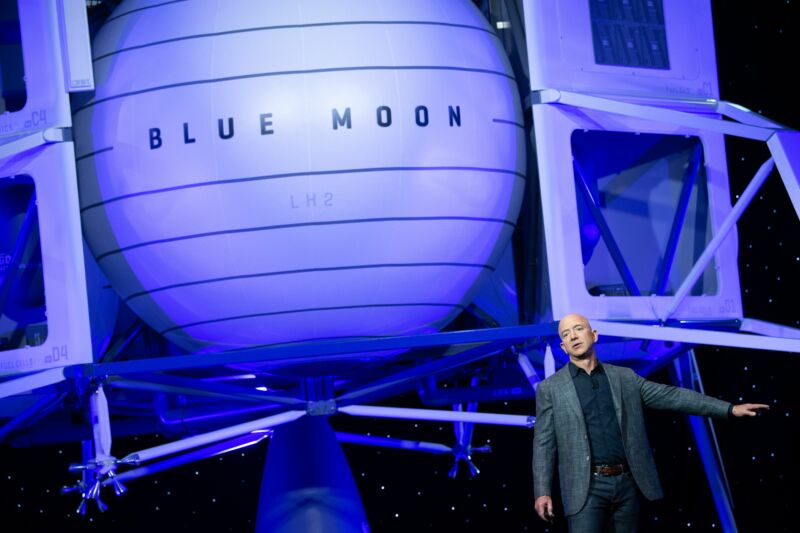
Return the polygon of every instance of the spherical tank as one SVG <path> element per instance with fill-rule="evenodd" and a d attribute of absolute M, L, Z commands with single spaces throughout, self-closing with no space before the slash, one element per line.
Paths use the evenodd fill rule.
<path fill-rule="evenodd" d="M 373 337 L 437 331 L 465 308 L 481 278 L 491 273 L 514 228 L 525 182 L 525 134 L 516 84 L 499 38 L 470 0 L 276 0 L 198 1 L 188 2 L 124 1 L 97 34 L 93 46 L 96 93 L 75 108 L 76 145 L 83 228 L 94 256 L 122 299 L 155 329 L 186 350 L 204 351 L 353 336 Z"/>

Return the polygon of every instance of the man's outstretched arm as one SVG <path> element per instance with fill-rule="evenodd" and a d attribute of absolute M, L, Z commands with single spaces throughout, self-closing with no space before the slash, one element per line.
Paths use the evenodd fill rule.
<path fill-rule="evenodd" d="M 738 417 L 747 416 L 756 416 L 759 412 L 768 410 L 769 406 L 765 404 L 746 403 L 735 405 L 685 388 L 661 384 L 647 380 L 638 375 L 634 374 L 640 389 L 643 402 L 648 408 L 672 410 L 695 415 L 723 418 L 729 415 Z"/>

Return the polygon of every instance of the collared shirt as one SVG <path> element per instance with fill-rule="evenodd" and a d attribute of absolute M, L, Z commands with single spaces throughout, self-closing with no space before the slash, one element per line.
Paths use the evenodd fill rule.
<path fill-rule="evenodd" d="M 587 428 L 593 464 L 621 464 L 626 461 L 619 423 L 616 416 L 609 382 L 601 364 L 597 365 L 590 374 L 570 362 L 569 369 L 582 409 Z"/>

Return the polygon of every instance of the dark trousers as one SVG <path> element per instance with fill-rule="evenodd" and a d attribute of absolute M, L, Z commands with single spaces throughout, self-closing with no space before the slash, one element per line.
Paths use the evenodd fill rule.
<path fill-rule="evenodd" d="M 630 473 L 630 471 L 616 476 L 605 476 L 598 474 L 592 474 L 587 500 L 583 508 L 576 514 L 568 517 L 569 533 L 630 533 L 637 532 L 640 507 L 639 491 Z"/>

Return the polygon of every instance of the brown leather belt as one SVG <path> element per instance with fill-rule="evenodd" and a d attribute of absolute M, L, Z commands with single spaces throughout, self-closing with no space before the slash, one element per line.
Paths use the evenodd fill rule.
<path fill-rule="evenodd" d="M 605 476 L 617 476 L 629 471 L 628 464 L 617 464 L 613 465 L 592 465 L 592 473 L 599 474 Z"/>

